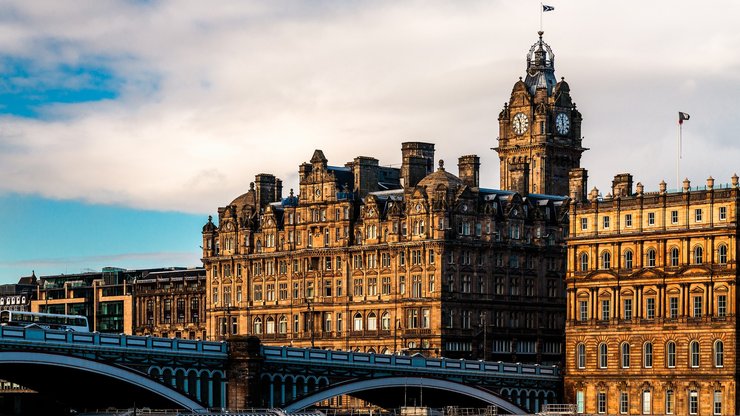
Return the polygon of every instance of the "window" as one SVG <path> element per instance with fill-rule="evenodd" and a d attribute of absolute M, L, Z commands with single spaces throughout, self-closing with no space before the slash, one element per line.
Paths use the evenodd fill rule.
<path fill-rule="evenodd" d="M 721 415 L 722 413 L 722 393 L 719 389 L 714 391 L 713 400 L 713 414 L 716 415 Z"/>
<path fill-rule="evenodd" d="M 253 333 L 256 334 L 261 334 L 262 332 L 262 322 L 261 318 L 258 317 L 254 319 L 253 324 Z"/>
<path fill-rule="evenodd" d="M 648 212 L 648 225 L 651 226 L 655 225 L 655 214 L 654 212 L 650 212 L 649 214 Z"/>
<path fill-rule="evenodd" d="M 695 368 L 699 367 L 700 363 L 700 352 L 699 345 L 698 341 L 692 341 L 690 344 L 690 367 Z"/>
<path fill-rule="evenodd" d="M 655 298 L 651 297 L 646 299 L 646 318 L 649 319 L 654 319 L 655 317 Z"/>
<path fill-rule="evenodd" d="M 670 265 L 673 267 L 677 267 L 679 264 L 679 250 L 677 247 L 673 247 L 670 251 Z"/>
<path fill-rule="evenodd" d="M 675 401 L 674 394 L 673 390 L 666 390 L 665 395 L 665 413 L 668 414 L 673 414 L 675 405 Z"/>
<path fill-rule="evenodd" d="M 609 269 L 610 267 L 611 256 L 610 252 L 606 251 L 607 252 L 602 253 L 602 269 Z"/>
<path fill-rule="evenodd" d="M 722 318 L 726 317 L 727 305 L 727 296 L 725 295 L 718 295 L 717 300 L 717 316 L 721 318 Z"/>
<path fill-rule="evenodd" d="M 628 393 L 626 392 L 620 392 L 619 409 L 620 413 L 624 414 L 628 413 L 629 409 Z"/>
<path fill-rule="evenodd" d="M 582 321 L 587 321 L 588 319 L 588 301 L 579 301 L 579 320 Z"/>
<path fill-rule="evenodd" d="M 586 218 L 581 218 L 581 229 L 583 230 L 587 230 L 588 228 L 588 219 Z"/>
<path fill-rule="evenodd" d="M 584 272 L 589 270 L 588 269 L 588 254 L 584 252 L 580 254 L 580 271 Z"/>
<path fill-rule="evenodd" d="M 354 296 L 363 296 L 364 282 L 362 278 L 355 278 L 354 281 L 354 293 L 353 291 Z"/>
<path fill-rule="evenodd" d="M 628 227 L 632 227 L 632 214 L 626 214 L 625 217 L 625 226 Z"/>
<path fill-rule="evenodd" d="M 653 344 L 650 342 L 646 342 L 643 347 L 643 364 L 644 368 L 652 368 L 653 364 Z"/>
<path fill-rule="evenodd" d="M 647 415 L 648 415 L 652 414 L 651 407 L 651 392 L 648 390 L 644 390 L 642 394 L 642 414 Z"/>
<path fill-rule="evenodd" d="M 576 412 L 579 414 L 583 414 L 585 411 L 585 402 L 584 391 L 580 390 L 576 392 Z"/>
<path fill-rule="evenodd" d="M 275 332 L 275 322 L 273 317 L 268 317 L 266 320 L 266 325 L 265 330 L 266 328 L 266 334 L 274 334 Z"/>
<path fill-rule="evenodd" d="M 719 341 L 715 341 L 714 348 L 714 363 L 715 367 L 723 367 L 724 365 L 724 345 L 722 341 L 718 340 Z"/>
<path fill-rule="evenodd" d="M 287 332 L 287 327 L 288 323 L 287 318 L 285 315 L 281 315 L 279 319 L 279 325 L 278 330 L 280 334 L 286 334 Z"/>
<path fill-rule="evenodd" d="M 604 392 L 600 392 L 598 393 L 597 394 L 597 412 L 601 414 L 606 413 L 607 406 L 606 397 L 606 393 Z"/>
<path fill-rule="evenodd" d="M 608 349 L 606 344 L 605 343 L 601 343 L 598 348 L 599 352 L 599 368 L 607 368 L 608 360 L 607 362 L 608 357 L 607 352 L 608 354 Z"/>
<path fill-rule="evenodd" d="M 372 312 L 368 314 L 368 316 L 367 329 L 371 331 L 376 331 L 377 329 L 377 318 L 376 313 Z"/>
<path fill-rule="evenodd" d="M 677 224 L 678 222 L 678 212 L 677 210 L 673 210 L 672 212 L 671 210 L 671 223 L 673 224 Z"/>
<path fill-rule="evenodd" d="M 669 318 L 672 319 L 677 319 L 678 315 L 678 297 L 670 297 L 669 300 Z"/>
<path fill-rule="evenodd" d="M 698 392 L 692 389 L 689 393 L 689 414 L 693 415 L 698 413 Z"/>
<path fill-rule="evenodd" d="M 630 298 L 625 298 L 623 301 L 624 320 L 631 320 L 632 318 L 632 299 Z"/>
<path fill-rule="evenodd" d="M 725 207 L 719 207 L 719 220 L 722 221 L 726 220 L 727 218 L 727 208 Z"/>
<path fill-rule="evenodd" d="M 390 315 L 388 312 L 384 312 L 381 317 L 381 329 L 384 330 L 390 330 Z"/>
<path fill-rule="evenodd" d="M 719 246 L 718 251 L 718 263 L 722 265 L 728 264 L 727 263 L 727 254 L 728 250 L 726 245 L 723 244 Z"/>
<path fill-rule="evenodd" d="M 581 343 L 577 345 L 576 355 L 577 367 L 580 369 L 584 369 L 586 366 L 586 349 L 585 344 Z"/>
<path fill-rule="evenodd" d="M 694 250 L 694 264 L 698 265 L 703 263 L 703 250 L 702 246 L 696 246 Z"/>
<path fill-rule="evenodd" d="M 391 277 L 382 277 L 381 283 L 381 294 L 385 295 L 389 295 L 391 292 Z"/>
<path fill-rule="evenodd" d="M 703 299 L 702 296 L 694 296 L 693 299 L 693 315 L 691 315 L 695 318 L 701 318 L 702 314 L 703 307 L 702 303 Z"/>
<path fill-rule="evenodd" d="M 422 298 L 422 275 L 413 275 L 412 278 L 412 291 L 411 296 L 415 298 Z M 463 292 L 470 292 L 470 276 L 463 276 Z M 465 290 L 466 286 L 466 277 L 467 279 L 467 291 Z"/>
<path fill-rule="evenodd" d="M 601 302 L 602 310 L 601 319 L 605 321 L 610 319 L 610 300 L 602 300 Z"/>
<path fill-rule="evenodd" d="M 605 229 L 609 229 L 610 225 L 610 217 L 608 216 L 604 216 L 603 219 L 603 228 Z"/>
<path fill-rule="evenodd" d="M 695 217 L 695 222 L 702 222 L 702 209 L 695 209 L 695 213 L 694 211 Z"/>
<path fill-rule="evenodd" d="M 621 346 L 621 364 L 622 368 L 629 368 L 630 366 L 630 344 L 628 343 L 623 343 Z"/>
<path fill-rule="evenodd" d="M 666 345 L 666 366 L 669 368 L 675 368 L 676 364 L 676 346 L 675 342 L 671 341 L 669 341 Z"/>
<path fill-rule="evenodd" d="M 649 249 L 647 252 L 647 267 L 655 267 L 656 263 L 656 251 L 653 249 Z"/>
<path fill-rule="evenodd" d="M 356 331 L 362 331 L 363 327 L 363 320 L 362 316 L 359 312 L 354 315 L 353 320 L 353 330 Z"/>
<path fill-rule="evenodd" d="M 633 267 L 633 252 L 630 250 L 626 250 L 624 256 L 625 261 L 624 264 L 625 269 L 632 269 Z"/>

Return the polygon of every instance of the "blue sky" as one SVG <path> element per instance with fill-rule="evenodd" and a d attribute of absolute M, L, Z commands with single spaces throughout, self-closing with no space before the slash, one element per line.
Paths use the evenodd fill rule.
<path fill-rule="evenodd" d="M 451 166 L 460 154 L 478 154 L 481 158 L 481 184 L 498 188 L 498 159 L 493 151 L 498 133 L 497 117 L 525 66 L 526 53 L 537 38 L 540 1 L 273 1 L 78 1 L 73 8 L 66 1 L 3 1 L 0 15 L 0 215 L 11 225 L 0 234 L 0 281 L 11 282 L 35 269 L 38 274 L 69 273 L 111 265 L 127 268 L 198 265 L 200 228 L 208 216 L 247 190 L 256 173 L 272 173 L 284 180 L 285 192 L 297 187 L 297 167 L 320 147 L 332 165 L 341 165 L 359 155 L 377 157 L 383 165 L 399 165 L 401 141 L 434 141 L 438 157 Z M 574 0 L 550 2 L 556 9 L 544 15 L 544 38 L 554 49 L 556 76 L 566 78 L 583 117 L 584 168 L 589 169 L 589 186 L 607 190 L 615 173 L 630 172 L 651 191 L 664 178 L 672 189 L 676 181 L 677 111 L 692 114 L 684 126 L 684 153 L 679 174 L 700 186 L 710 174 L 720 183 L 728 183 L 740 159 L 738 104 L 740 93 L 740 31 L 735 29 L 740 2 L 724 0 L 707 5 L 692 0 L 599 2 Z"/>

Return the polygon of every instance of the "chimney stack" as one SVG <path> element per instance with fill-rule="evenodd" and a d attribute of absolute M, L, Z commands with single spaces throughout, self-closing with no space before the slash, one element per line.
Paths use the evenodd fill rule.
<path fill-rule="evenodd" d="M 458 176 L 467 186 L 476 188 L 479 187 L 479 178 L 480 158 L 476 155 L 466 155 L 460 157 L 458 163 Z"/>
<path fill-rule="evenodd" d="M 401 176 L 402 186 L 407 187 L 413 187 L 422 179 L 429 174 L 433 172 L 434 158 L 434 144 L 430 143 L 416 142 L 404 142 L 402 145 L 402 159 Z"/>
<path fill-rule="evenodd" d="M 569 195 L 572 200 L 576 202 L 584 202 L 587 198 L 587 182 L 588 174 L 586 169 L 582 168 L 574 168 L 569 171 Z"/>

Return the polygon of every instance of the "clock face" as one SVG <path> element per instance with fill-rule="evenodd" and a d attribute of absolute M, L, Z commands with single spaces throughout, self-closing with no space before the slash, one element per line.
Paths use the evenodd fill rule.
<path fill-rule="evenodd" d="M 564 135 L 568 134 L 570 125 L 569 117 L 564 113 L 559 113 L 556 118 L 556 129 L 559 134 Z"/>
<path fill-rule="evenodd" d="M 318 196 L 322 195 L 321 194 L 321 189 L 317 188 L 315 191 L 315 195 Z"/>
<path fill-rule="evenodd" d="M 521 135 L 528 130 L 528 120 L 527 116 L 523 113 L 517 113 L 514 117 L 512 121 L 513 130 L 517 135 Z"/>

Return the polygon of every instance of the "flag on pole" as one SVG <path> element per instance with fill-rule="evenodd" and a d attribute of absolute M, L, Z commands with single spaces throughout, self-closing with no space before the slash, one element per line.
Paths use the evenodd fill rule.
<path fill-rule="evenodd" d="M 688 113 L 680 112 L 679 113 L 679 124 L 683 124 L 684 119 L 685 120 L 689 120 L 690 119 L 690 115 Z"/>
<path fill-rule="evenodd" d="M 552 6 L 546 5 L 542 4 L 543 12 L 553 11 L 555 8 Z"/>

